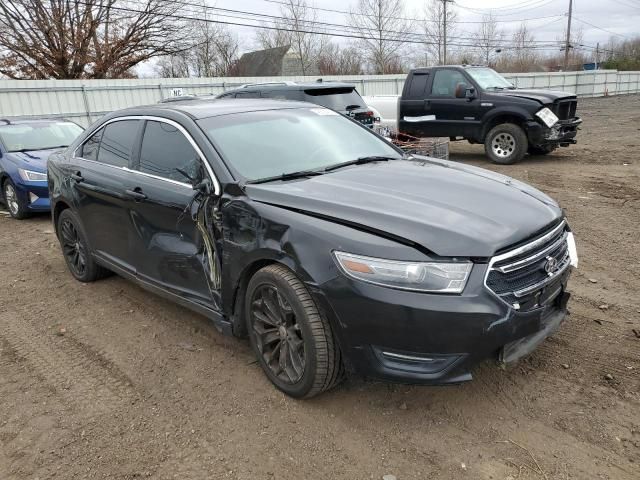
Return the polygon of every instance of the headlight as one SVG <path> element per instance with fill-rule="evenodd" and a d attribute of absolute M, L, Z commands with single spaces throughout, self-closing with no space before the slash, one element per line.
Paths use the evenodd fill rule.
<path fill-rule="evenodd" d="M 538 111 L 535 115 L 543 121 L 548 128 L 552 127 L 560 120 L 549 108 L 545 107 Z"/>
<path fill-rule="evenodd" d="M 462 293 L 473 264 L 469 262 L 446 263 L 436 262 L 409 262 L 381 259 L 350 254 L 336 251 L 334 253 L 340 267 L 347 276 L 370 283 L 399 289 L 443 293 Z"/>
<path fill-rule="evenodd" d="M 47 181 L 47 174 L 23 169 L 18 169 L 19 174 L 22 179 L 26 181 Z"/>

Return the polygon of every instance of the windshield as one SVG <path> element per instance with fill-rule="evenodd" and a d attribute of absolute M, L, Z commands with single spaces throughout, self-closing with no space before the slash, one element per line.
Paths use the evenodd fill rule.
<path fill-rule="evenodd" d="M 9 152 L 43 150 L 55 148 L 65 147 L 71 144 L 79 134 L 84 130 L 73 122 L 39 122 L 35 121 L 28 123 L 21 123 L 5 125 L 0 125 L 0 138 Z"/>
<path fill-rule="evenodd" d="M 307 97 L 306 101 L 324 106 L 333 110 L 344 112 L 348 109 L 361 108 L 366 108 L 363 100 L 354 88 L 346 87 L 348 88 L 338 88 L 308 89 L 304 91 Z"/>
<path fill-rule="evenodd" d="M 490 89 L 494 88 L 501 89 L 513 89 L 515 87 L 497 72 L 490 68 L 469 68 L 467 71 L 477 84 L 483 89 Z"/>
<path fill-rule="evenodd" d="M 355 160 L 362 157 L 377 156 L 401 158 L 402 154 L 386 141 L 341 115 L 324 108 L 295 108 L 241 113 L 208 118 L 199 123 L 229 166 L 247 180 L 263 179 L 301 171 L 318 170 L 341 163 Z"/>

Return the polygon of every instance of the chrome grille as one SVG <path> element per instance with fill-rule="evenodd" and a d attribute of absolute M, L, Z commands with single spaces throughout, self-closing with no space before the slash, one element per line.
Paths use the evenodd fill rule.
<path fill-rule="evenodd" d="M 555 289 L 561 281 L 571 262 L 567 239 L 569 233 L 565 221 L 533 241 L 495 257 L 491 260 L 485 281 L 486 286 L 501 299 L 518 310 L 524 311 L 539 307 L 546 298 L 544 294 L 547 289 Z"/>

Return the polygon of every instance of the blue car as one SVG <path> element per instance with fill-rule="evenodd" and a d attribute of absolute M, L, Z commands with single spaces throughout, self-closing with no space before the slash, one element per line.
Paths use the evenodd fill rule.
<path fill-rule="evenodd" d="M 68 146 L 84 129 L 70 121 L 47 119 L 0 119 L 0 185 L 1 189 L 0 200 L 4 202 L 12 217 L 18 219 L 23 219 L 33 212 L 45 212 L 50 210 L 47 182 L 47 161 L 50 154 L 55 151 Z"/>

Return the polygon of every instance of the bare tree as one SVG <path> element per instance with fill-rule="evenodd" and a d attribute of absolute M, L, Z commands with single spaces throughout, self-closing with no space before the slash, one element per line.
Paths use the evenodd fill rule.
<path fill-rule="evenodd" d="M 237 36 L 225 26 L 212 22 L 207 5 L 203 2 L 201 20 L 193 23 L 193 45 L 190 50 L 192 69 L 195 74 L 200 77 L 211 77 L 227 75 L 232 65 L 237 61 L 239 46 Z"/>
<path fill-rule="evenodd" d="M 306 33 L 311 30 L 318 31 L 316 11 L 310 8 L 305 0 L 286 0 L 286 5 L 282 6 L 281 11 L 282 19 L 274 23 L 280 29 L 274 30 L 260 29 L 257 34 L 257 38 L 262 48 L 271 48 L 289 45 L 299 64 L 303 76 L 317 71 L 316 67 L 320 56 L 328 43 L 326 36 L 313 33 Z"/>
<path fill-rule="evenodd" d="M 34 0 L 1 0 L 0 5 L 0 73 L 15 79 L 53 78 L 57 79 L 74 78 L 114 78 L 131 76 L 133 67 L 154 57 L 173 53 L 179 49 L 177 45 L 181 29 L 172 18 L 179 6 L 163 0 L 146 0 L 133 4 L 120 0 Z"/>
<path fill-rule="evenodd" d="M 425 6 L 425 10 L 424 27 L 426 52 L 432 59 L 430 63 L 437 63 L 439 66 L 445 62 L 445 56 L 453 57 L 452 52 L 453 41 L 457 34 L 457 13 L 450 4 L 446 6 L 442 0 L 428 0 Z M 447 46 L 447 55 L 445 55 L 445 43 Z"/>
<path fill-rule="evenodd" d="M 500 46 L 504 38 L 504 32 L 498 28 L 498 24 L 496 18 L 492 13 L 487 13 L 489 14 L 483 15 L 482 22 L 473 36 L 476 45 L 483 62 L 488 66 L 491 62 L 491 54 L 495 52 Z"/>
<path fill-rule="evenodd" d="M 535 43 L 535 38 L 533 34 L 524 21 L 513 34 L 511 41 L 511 48 L 507 55 L 502 57 L 502 69 L 507 69 L 512 72 L 527 72 L 532 70 L 541 60 L 540 56 L 536 50 Z"/>
<path fill-rule="evenodd" d="M 320 56 L 318 63 L 319 73 L 323 75 L 358 75 L 363 73 L 363 67 L 364 61 L 360 51 L 356 48 L 351 46 L 343 48 L 334 43 L 329 43 Z"/>
<path fill-rule="evenodd" d="M 178 54 L 176 55 L 168 55 L 160 58 L 155 66 L 155 70 L 158 76 L 162 78 L 185 78 L 190 76 L 190 58 L 184 54 Z"/>
<path fill-rule="evenodd" d="M 349 22 L 362 39 L 358 42 L 366 60 L 371 66 L 374 73 L 380 74 L 395 73 L 399 70 L 402 71 L 402 55 L 404 47 L 403 42 L 411 31 L 412 25 L 410 21 L 403 19 L 404 8 L 402 0 L 359 0 L 356 9 L 350 12 Z"/>

